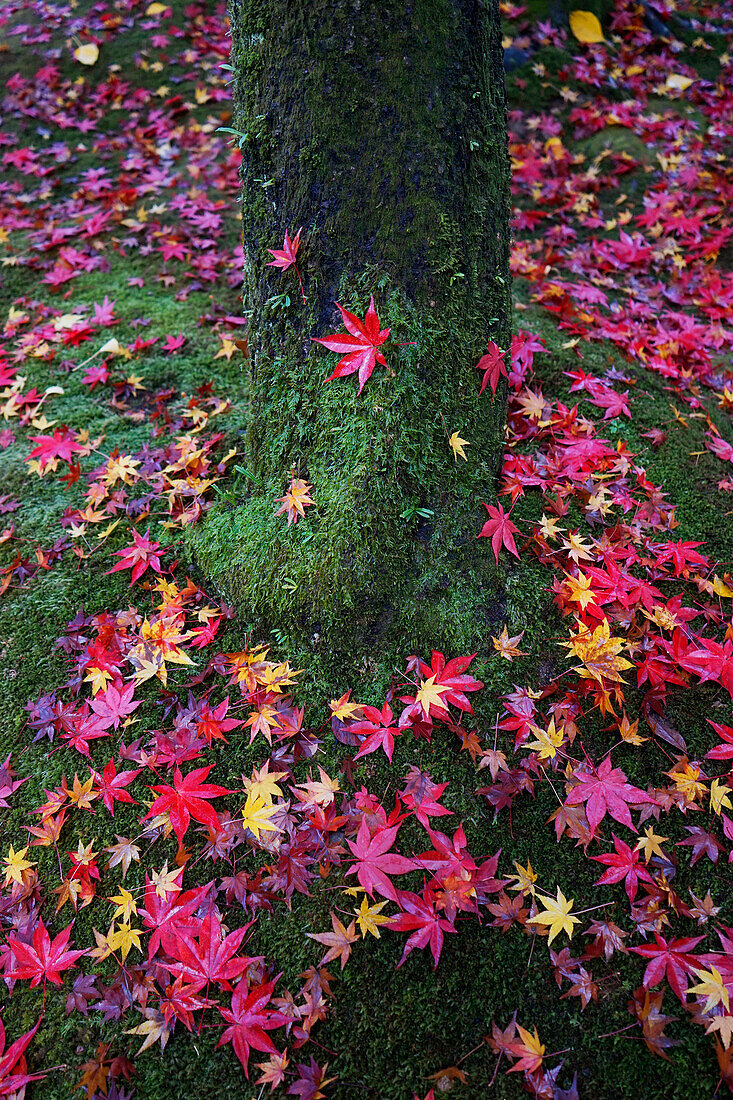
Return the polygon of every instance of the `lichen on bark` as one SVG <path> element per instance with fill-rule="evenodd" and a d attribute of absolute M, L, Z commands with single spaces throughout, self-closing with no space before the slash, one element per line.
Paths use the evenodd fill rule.
<path fill-rule="evenodd" d="M 365 653 L 378 635 L 385 647 L 456 641 L 479 627 L 480 603 L 495 582 L 482 547 L 476 545 L 482 500 L 490 499 L 501 454 L 505 393 L 479 395 L 475 365 L 490 338 L 505 348 L 510 337 L 509 186 L 504 89 L 498 3 L 478 0 L 338 0 L 234 0 L 231 8 L 236 128 L 243 132 L 242 203 L 245 308 L 250 350 L 247 385 L 250 413 L 241 504 L 215 507 L 190 541 L 200 564 L 259 631 L 275 628 L 297 644 L 325 638 L 333 655 Z M 354 377 L 323 383 L 337 361 L 310 338 L 341 330 L 335 300 L 362 317 L 373 292 L 382 326 L 392 327 L 385 368 L 378 366 L 359 397 Z M 294 469 L 312 484 L 315 506 L 291 529 L 273 513 Z M 302 304 L 295 277 L 267 266 L 268 250 L 303 226 L 299 259 L 308 301 Z M 455 429 L 471 443 L 468 462 L 455 462 L 446 440 Z"/>

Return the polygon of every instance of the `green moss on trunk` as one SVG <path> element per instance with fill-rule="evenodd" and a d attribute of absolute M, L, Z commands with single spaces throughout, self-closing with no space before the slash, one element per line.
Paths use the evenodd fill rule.
<path fill-rule="evenodd" d="M 279 629 L 293 643 L 316 644 L 319 637 L 343 653 L 366 652 L 378 634 L 386 645 L 469 638 L 477 628 L 478 607 L 494 582 L 475 540 L 501 455 L 505 393 L 478 395 L 477 361 L 490 338 L 506 348 L 510 336 L 509 237 L 509 176 L 498 4 L 447 0 L 388 0 L 377 7 L 358 1 L 239 0 L 231 10 L 237 129 L 247 134 L 243 159 L 244 304 L 249 318 L 249 427 L 242 503 L 215 509 L 192 538 L 199 562 L 259 630 Z M 386 368 L 378 366 L 359 397 L 355 377 L 322 383 L 338 361 L 309 338 L 342 330 L 334 300 L 363 317 L 373 292 L 382 327 L 391 326 Z M 288 530 L 274 503 L 287 487 L 293 469 L 312 484 L 315 503 L 304 520 Z M 267 267 L 268 251 L 304 226 L 299 259 L 308 301 L 302 303 L 294 274 Z M 470 441 L 469 462 L 455 462 L 447 441 L 454 429 Z"/>

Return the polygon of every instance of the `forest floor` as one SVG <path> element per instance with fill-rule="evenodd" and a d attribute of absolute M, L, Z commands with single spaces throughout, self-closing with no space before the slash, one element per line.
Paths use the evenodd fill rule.
<path fill-rule="evenodd" d="M 599 42 L 587 17 L 571 31 L 525 5 L 501 4 L 515 68 L 508 77 L 515 222 L 513 265 L 517 336 L 503 360 L 510 379 L 507 448 L 496 504 L 475 514 L 498 579 L 470 653 L 406 654 L 389 690 L 331 699 L 280 636 L 253 638 L 196 567 L 185 534 L 247 490 L 242 444 L 247 412 L 236 149 L 231 140 L 227 25 L 221 4 L 10 0 L 0 10 L 2 354 L 0 358 L 0 645 L 4 719 L 0 731 L 2 1020 L 8 1045 L 0 1064 L 0 1094 L 50 1097 L 173 1098 L 196 1090 L 209 1097 L 381 1098 L 482 1097 L 704 1098 L 733 1087 L 733 781 L 733 565 L 733 168 L 733 16 L 728 4 L 616 3 Z M 293 271 L 272 271 L 273 297 L 299 294 Z M 316 501 L 281 537 L 319 520 Z"/>

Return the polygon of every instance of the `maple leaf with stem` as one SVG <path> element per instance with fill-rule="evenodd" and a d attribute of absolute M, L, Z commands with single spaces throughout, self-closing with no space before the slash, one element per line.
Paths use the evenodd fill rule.
<path fill-rule="evenodd" d="M 315 934 L 311 933 L 305 934 L 310 938 L 329 948 L 319 963 L 319 967 L 338 958 L 343 969 L 352 952 L 352 944 L 359 940 L 355 927 L 355 920 L 351 921 L 347 929 L 334 912 L 330 912 L 334 932 L 328 932 Z"/>
<path fill-rule="evenodd" d="M 571 939 L 575 925 L 580 923 L 579 918 L 571 915 L 573 899 L 566 899 L 558 885 L 556 898 L 546 897 L 538 895 L 538 901 L 546 908 L 527 920 L 527 924 L 538 924 L 548 926 L 549 930 L 548 947 L 560 931 L 566 931 Z"/>
<path fill-rule="evenodd" d="M 481 395 L 490 383 L 494 396 L 501 376 L 508 378 L 504 357 L 506 352 L 501 350 L 493 341 L 489 340 L 487 353 L 483 356 L 476 365 L 476 369 L 484 372 L 479 393 Z"/>
<path fill-rule="evenodd" d="M 149 528 L 144 535 L 140 535 L 136 530 L 132 530 L 133 544 L 113 553 L 121 559 L 106 575 L 125 569 L 132 568 L 131 585 L 141 577 L 149 567 L 159 574 L 162 572 L 160 559 L 161 555 L 160 543 L 149 540 Z"/>
<path fill-rule="evenodd" d="M 510 1068 L 508 1072 L 522 1071 L 531 1074 L 540 1069 L 546 1048 L 540 1041 L 536 1026 L 533 1033 L 517 1024 L 519 1039 L 509 1043 L 509 1052 L 519 1060 Z"/>
<path fill-rule="evenodd" d="M 24 1095 L 24 1086 L 32 1081 L 41 1079 L 47 1075 L 43 1073 L 27 1074 L 25 1059 L 23 1055 L 41 1023 L 40 1018 L 33 1028 L 21 1036 L 5 1050 L 5 1028 L 0 1020 L 0 1096 L 7 1096 Z"/>
<path fill-rule="evenodd" d="M 11 934 L 8 939 L 8 946 L 18 964 L 13 971 L 13 978 L 31 978 L 31 987 L 37 986 L 42 978 L 58 985 L 63 985 L 62 971 L 74 966 L 77 959 L 85 955 L 87 950 L 66 950 L 73 924 L 70 924 L 52 940 L 42 920 L 36 925 L 31 944 L 23 943 Z"/>
<path fill-rule="evenodd" d="M 251 1048 L 270 1054 L 278 1054 L 277 1050 L 267 1032 L 290 1023 L 290 1018 L 266 1007 L 271 999 L 278 976 L 269 982 L 257 986 L 250 990 L 246 978 L 241 978 L 236 987 L 232 998 L 231 1009 L 224 1008 L 220 1009 L 221 1015 L 230 1026 L 226 1028 L 219 1040 L 217 1047 L 231 1042 L 235 1053 L 243 1068 L 248 1079 L 248 1061 Z"/>
<path fill-rule="evenodd" d="M 355 864 L 347 870 L 346 875 L 356 874 L 360 885 L 372 896 L 375 889 L 385 897 L 391 900 L 397 901 L 397 893 L 388 876 L 406 873 L 415 869 L 417 865 L 412 859 L 390 852 L 400 826 L 398 825 L 387 828 L 378 828 L 372 837 L 366 818 L 362 818 L 356 841 L 347 841 L 356 860 Z"/>
<path fill-rule="evenodd" d="M 313 500 L 310 495 L 312 487 L 309 483 L 302 479 L 291 477 L 290 487 L 282 498 L 276 498 L 276 503 L 281 503 L 281 508 L 275 512 L 275 516 L 286 513 L 288 518 L 288 526 L 298 521 L 298 519 L 305 516 L 305 508 L 314 504 Z"/>
<path fill-rule="evenodd" d="M 358 372 L 359 380 L 358 395 L 362 390 L 364 385 L 371 375 L 377 362 L 386 367 L 386 360 L 383 354 L 377 350 L 389 337 L 391 329 L 380 330 L 380 323 L 376 312 L 373 295 L 370 295 L 370 304 L 363 323 L 353 314 L 347 311 L 337 302 L 335 303 L 341 314 L 347 334 L 334 334 L 321 338 L 311 337 L 313 341 L 320 343 L 328 349 L 343 355 L 333 372 L 325 381 Z"/>
<path fill-rule="evenodd" d="M 382 915 L 381 911 L 387 903 L 387 901 L 375 903 L 370 906 L 367 898 L 363 896 L 359 909 L 353 911 L 356 915 L 356 922 L 359 926 L 362 938 L 366 938 L 367 932 L 379 940 L 380 936 L 379 925 L 390 924 L 392 918 L 387 915 Z"/>
<path fill-rule="evenodd" d="M 485 522 L 477 538 L 491 537 L 492 547 L 498 565 L 499 553 L 503 545 L 514 557 L 520 558 L 513 536 L 520 534 L 519 528 L 509 519 L 510 513 L 505 513 L 502 505 L 493 506 L 483 503 L 489 515 L 489 519 Z"/>
<path fill-rule="evenodd" d="M 633 850 L 613 833 L 615 852 L 590 857 L 594 860 L 606 865 L 609 869 L 596 881 L 595 885 L 602 885 L 616 883 L 623 880 L 628 898 L 632 902 L 638 892 L 638 881 L 654 882 L 652 877 L 640 862 L 640 854 L 637 848 Z"/>
<path fill-rule="evenodd" d="M 445 932 L 454 933 L 458 931 L 451 922 L 437 912 L 435 906 L 435 896 L 426 888 L 421 896 L 409 891 L 399 891 L 398 896 L 398 903 L 402 911 L 391 919 L 390 928 L 395 931 L 411 931 L 405 944 L 398 968 L 402 966 L 409 954 L 416 948 L 430 948 L 434 960 L 433 969 L 437 967 L 443 945 Z"/>
<path fill-rule="evenodd" d="M 671 987 L 682 1003 L 686 1002 L 687 977 L 695 968 L 697 957 L 689 952 L 706 937 L 702 936 L 680 938 L 670 941 L 665 940 L 659 933 L 655 932 L 655 944 L 648 944 L 641 947 L 631 947 L 631 951 L 649 960 L 643 978 L 643 985 L 645 989 L 656 985 L 666 976 Z"/>
<path fill-rule="evenodd" d="M 629 810 L 629 805 L 654 804 L 654 799 L 646 792 L 629 784 L 625 774 L 621 769 L 612 767 L 609 754 L 596 769 L 592 770 L 579 766 L 572 774 L 577 783 L 567 796 L 564 805 L 571 806 L 586 803 L 585 808 L 591 835 L 595 837 L 598 826 L 608 812 L 615 820 L 636 832 Z"/>
<path fill-rule="evenodd" d="M 302 280 L 297 264 L 297 254 L 300 244 L 302 230 L 301 226 L 292 241 L 286 229 L 282 249 L 266 249 L 275 258 L 266 266 L 274 266 L 285 271 L 292 266 L 298 278 L 303 302 L 306 302 Z"/>
<path fill-rule="evenodd" d="M 167 812 L 178 841 L 181 845 L 192 818 L 210 827 L 215 831 L 219 829 L 219 816 L 207 800 L 233 793 L 226 788 L 215 784 L 208 784 L 204 782 L 214 765 L 210 765 L 205 767 L 194 769 L 184 777 L 177 765 L 174 774 L 174 785 L 157 785 L 150 788 L 159 795 L 146 815 L 145 819 Z"/>
<path fill-rule="evenodd" d="M 467 457 L 465 453 L 464 447 L 471 445 L 469 441 L 460 437 L 459 433 L 456 429 L 450 436 L 448 441 L 449 445 L 453 452 L 455 462 L 459 456 L 467 462 Z"/>

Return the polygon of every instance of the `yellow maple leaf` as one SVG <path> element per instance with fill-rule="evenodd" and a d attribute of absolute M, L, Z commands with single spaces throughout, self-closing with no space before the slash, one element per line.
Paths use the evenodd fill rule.
<path fill-rule="evenodd" d="M 716 815 L 720 815 L 723 809 L 733 809 L 731 802 L 728 796 L 732 793 L 732 789 L 728 786 L 720 782 L 719 778 L 714 778 L 711 785 L 710 794 L 710 806 Z"/>
<path fill-rule="evenodd" d="M 92 694 L 96 696 L 98 692 L 106 690 L 108 682 L 112 679 L 112 672 L 92 666 L 87 671 L 85 678 L 85 682 L 92 682 Z"/>
<path fill-rule="evenodd" d="M 698 985 L 688 989 L 688 993 L 706 997 L 706 1002 L 703 1008 L 703 1013 L 707 1013 L 715 1006 L 722 1003 L 727 1011 L 730 1007 L 729 994 L 720 974 L 716 967 L 712 966 L 710 971 L 693 967 L 698 978 L 702 979 Z"/>
<path fill-rule="evenodd" d="M 454 431 L 449 438 L 448 442 L 453 452 L 455 462 L 459 455 L 467 462 L 467 457 L 464 450 L 464 446 L 471 446 L 470 442 L 460 437 L 459 432 L 458 431 Z"/>
<path fill-rule="evenodd" d="M 360 929 L 363 939 L 368 932 L 380 939 L 379 926 L 390 923 L 392 918 L 385 915 L 381 915 L 381 910 L 388 902 L 383 901 L 370 906 L 366 895 L 362 900 L 360 908 L 353 911 L 356 915 L 356 921 Z"/>
<path fill-rule="evenodd" d="M 681 74 L 672 73 L 668 76 L 666 81 L 662 88 L 669 91 L 685 91 L 695 81 Z"/>
<path fill-rule="evenodd" d="M 647 863 L 652 855 L 656 855 L 663 859 L 667 858 L 660 845 L 669 839 L 668 837 L 656 835 L 652 826 L 647 826 L 645 836 L 640 839 L 635 846 L 634 851 L 644 851 L 644 859 Z"/>
<path fill-rule="evenodd" d="M 534 751 L 539 755 L 540 760 L 553 759 L 565 736 L 565 730 L 562 724 L 556 729 L 554 716 L 550 721 L 546 731 L 536 726 L 531 727 L 536 736 L 536 740 L 526 743 L 525 747 Z"/>
<path fill-rule="evenodd" d="M 350 693 L 351 688 L 337 700 L 333 698 L 330 702 L 330 708 L 332 716 L 341 721 L 345 721 L 349 719 L 361 718 L 363 712 L 361 706 L 349 700 Z"/>
<path fill-rule="evenodd" d="M 81 64 L 88 66 L 93 66 L 99 58 L 99 50 L 97 45 L 93 43 L 88 43 L 78 47 L 73 52 L 73 57 Z"/>
<path fill-rule="evenodd" d="M 113 924 L 108 933 L 107 940 L 113 951 L 120 950 L 124 962 L 133 945 L 139 950 L 141 946 L 140 941 L 141 930 L 134 929 L 128 923 L 120 923 L 117 930 L 113 931 Z"/>
<path fill-rule="evenodd" d="M 585 44 L 599 43 L 605 40 L 600 22 L 594 13 L 582 10 L 570 11 L 569 18 L 571 32 L 578 41 Z"/>
<path fill-rule="evenodd" d="M 682 758 L 675 767 L 666 773 L 673 781 L 678 791 L 684 795 L 685 800 L 688 805 L 704 797 L 706 790 L 704 783 L 700 782 L 700 768 L 691 766 L 687 758 Z"/>
<path fill-rule="evenodd" d="M 285 776 L 286 772 L 269 772 L 269 759 L 261 769 L 254 769 L 250 779 L 243 777 L 243 783 L 246 790 L 255 798 L 261 798 L 266 803 L 271 805 L 276 797 L 282 797 L 283 793 L 277 782 Z"/>
<path fill-rule="evenodd" d="M 579 604 L 582 610 L 585 610 L 587 606 L 595 601 L 597 594 L 591 589 L 592 579 L 581 572 L 579 572 L 577 579 L 571 575 L 566 575 L 562 585 L 565 594 L 568 601 Z"/>
<path fill-rule="evenodd" d="M 561 931 L 566 931 L 570 940 L 574 930 L 574 925 L 580 923 L 579 918 L 571 915 L 571 911 L 573 904 L 573 899 L 566 899 L 558 885 L 556 898 L 539 896 L 538 900 L 545 908 L 533 917 L 528 919 L 527 924 L 539 924 L 549 927 L 548 946 Z"/>
<path fill-rule="evenodd" d="M 601 623 L 592 631 L 580 621 L 576 622 L 578 633 L 560 645 L 570 650 L 582 663 L 573 669 L 583 678 L 592 678 L 602 685 L 603 679 L 622 682 L 621 671 L 633 667 L 631 662 L 619 656 L 625 644 L 623 639 L 611 637 L 609 621 L 604 617 Z"/>
<path fill-rule="evenodd" d="M 526 868 L 522 866 L 519 862 L 513 861 L 516 870 L 516 874 L 508 876 L 510 880 L 514 880 L 514 884 L 509 886 L 509 890 L 518 891 L 534 895 L 535 891 L 534 884 L 538 878 L 531 866 L 531 862 L 529 858 Z"/>
<path fill-rule="evenodd" d="M 447 711 L 447 707 L 440 696 L 448 690 L 447 686 L 436 684 L 436 673 L 421 681 L 416 696 L 416 701 L 421 707 L 426 718 L 429 717 L 429 711 L 431 706 L 435 706 L 438 710 Z"/>
<path fill-rule="evenodd" d="M 280 831 L 277 826 L 272 823 L 271 819 L 277 811 L 277 807 L 267 800 L 261 795 L 248 793 L 245 805 L 242 812 L 244 826 L 252 832 L 258 842 L 261 832 L 275 832 Z"/>
<path fill-rule="evenodd" d="M 3 865 L 5 869 L 5 875 L 4 886 L 8 886 L 11 881 L 15 882 L 22 885 L 23 881 L 24 872 L 36 865 L 25 859 L 26 854 L 28 850 L 27 846 L 15 853 L 12 843 L 8 854 L 3 860 Z"/>
<path fill-rule="evenodd" d="M 131 915 L 137 913 L 137 907 L 132 893 L 123 887 L 120 887 L 119 893 L 107 899 L 117 906 L 112 916 L 112 922 L 118 917 L 122 917 L 125 922 L 129 922 Z"/>

